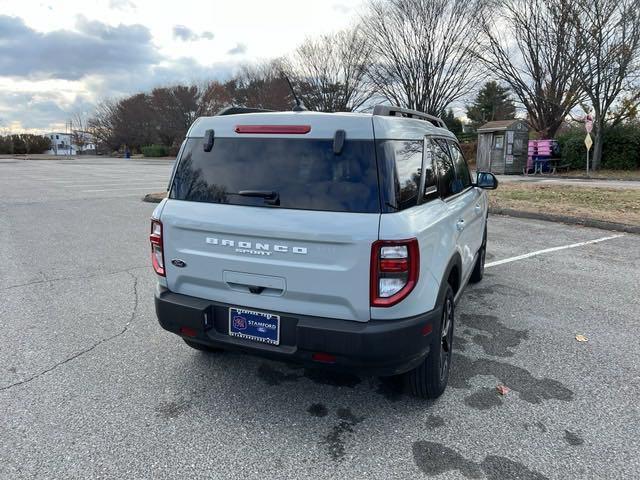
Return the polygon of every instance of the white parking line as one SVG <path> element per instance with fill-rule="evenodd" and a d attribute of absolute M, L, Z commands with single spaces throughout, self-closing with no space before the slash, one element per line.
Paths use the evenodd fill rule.
<path fill-rule="evenodd" d="M 618 238 L 624 236 L 624 233 L 615 235 L 573 244 L 550 248 L 532 252 L 525 254 L 505 259 L 492 262 L 485 264 L 485 268 L 504 264 L 529 258 L 534 256 L 566 249 L 576 248 L 582 246 L 601 242 Z"/>

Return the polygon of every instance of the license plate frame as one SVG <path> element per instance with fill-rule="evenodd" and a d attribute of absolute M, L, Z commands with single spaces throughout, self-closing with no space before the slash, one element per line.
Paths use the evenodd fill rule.
<path fill-rule="evenodd" d="M 233 337 L 249 340 L 254 342 L 277 346 L 280 344 L 280 316 L 266 312 L 263 312 L 236 307 L 229 307 L 229 317 L 228 334 Z"/>

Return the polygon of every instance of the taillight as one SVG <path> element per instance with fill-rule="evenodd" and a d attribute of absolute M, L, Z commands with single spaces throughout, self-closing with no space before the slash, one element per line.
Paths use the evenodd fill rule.
<path fill-rule="evenodd" d="M 162 223 L 159 220 L 151 219 L 151 231 L 150 238 L 152 263 L 155 273 L 161 276 L 165 276 L 164 258 L 163 251 Z"/>
<path fill-rule="evenodd" d="M 419 272 L 419 250 L 418 241 L 415 239 L 390 241 L 382 240 L 373 243 L 371 257 L 371 280 L 370 288 L 371 306 L 378 307 L 388 307 L 396 304 L 405 298 L 410 293 L 417 283 Z"/>

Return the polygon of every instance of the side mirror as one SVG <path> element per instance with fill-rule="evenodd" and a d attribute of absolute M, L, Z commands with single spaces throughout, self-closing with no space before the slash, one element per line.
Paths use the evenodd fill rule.
<path fill-rule="evenodd" d="M 493 190 L 497 188 L 499 183 L 497 179 L 493 173 L 487 172 L 477 172 L 477 179 L 475 185 L 476 187 L 489 190 Z"/>

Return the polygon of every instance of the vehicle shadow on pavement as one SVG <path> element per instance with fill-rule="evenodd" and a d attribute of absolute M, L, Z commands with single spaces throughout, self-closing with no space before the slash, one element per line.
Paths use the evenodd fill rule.
<path fill-rule="evenodd" d="M 572 402 L 575 393 L 556 379 L 535 376 L 525 368 L 507 361 L 517 356 L 521 344 L 531 341 L 530 334 L 509 318 L 501 318 L 487 297 L 491 295 L 524 295 L 511 287 L 490 281 L 468 289 L 458 309 L 453 363 L 447 391 L 436 401 L 420 400 L 407 395 L 401 378 L 374 378 L 307 368 L 230 352 L 215 354 L 195 352 L 189 357 L 190 369 L 202 377 L 202 388 L 191 401 L 207 412 L 219 407 L 219 398 L 209 391 L 210 386 L 223 381 L 225 392 L 233 392 L 234 403 L 243 404 L 252 402 L 257 398 L 270 398 L 261 404 L 261 413 L 239 418 L 241 422 L 263 422 L 263 417 L 291 423 L 291 435 L 297 435 L 296 442 L 315 442 L 317 455 L 328 457 L 338 463 L 351 461 L 358 447 L 357 438 L 374 435 L 382 441 L 386 435 L 394 435 L 392 428 L 412 430 L 421 425 L 415 438 L 408 438 L 410 455 L 416 468 L 429 475 L 436 475 L 451 470 L 457 470 L 466 478 L 509 478 L 542 479 L 546 477 L 522 464 L 504 456 L 488 455 L 479 461 L 465 457 L 452 445 L 435 442 L 440 436 L 429 436 L 429 432 L 445 432 L 453 426 L 448 410 L 461 408 L 464 416 L 477 416 L 479 412 L 490 413 L 505 405 L 505 397 L 496 390 L 496 385 L 507 385 L 510 391 L 510 406 L 523 411 L 547 401 Z M 162 406 L 163 415 L 179 416 L 187 407 L 183 401 Z M 530 424 L 520 422 L 520 428 L 546 435 L 547 428 L 540 422 Z M 573 443 L 559 437 L 560 444 L 580 445 L 583 439 L 569 431 Z M 394 418 L 394 422 L 379 426 L 379 418 Z M 401 452 L 396 454 L 409 454 L 405 442 Z M 473 303 L 474 311 L 464 307 Z"/>

